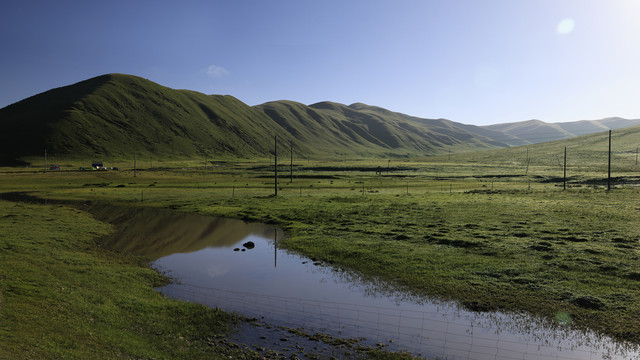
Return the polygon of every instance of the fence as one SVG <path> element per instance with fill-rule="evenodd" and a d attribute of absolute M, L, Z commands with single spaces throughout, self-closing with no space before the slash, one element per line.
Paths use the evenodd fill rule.
<path fill-rule="evenodd" d="M 246 316 L 258 318 L 271 324 L 304 329 L 308 332 L 327 333 L 337 337 L 364 338 L 363 343 L 371 346 L 381 342 L 390 345 L 388 349 L 407 351 L 430 358 L 483 360 L 487 359 L 514 360 L 518 359 L 565 360 L 632 359 L 640 357 L 639 349 L 615 343 L 592 333 L 584 333 L 559 327 L 550 327 L 523 314 L 510 315 L 497 313 L 474 313 L 444 305 L 434 311 L 359 305 L 303 299 L 296 299 L 210 288 L 187 284 L 173 284 L 160 290 L 168 296 L 240 313 Z"/>

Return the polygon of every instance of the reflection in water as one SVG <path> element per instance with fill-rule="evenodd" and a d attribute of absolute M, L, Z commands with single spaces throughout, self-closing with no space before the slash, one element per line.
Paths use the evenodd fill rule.
<path fill-rule="evenodd" d="M 579 332 L 523 314 L 506 314 L 497 312 L 477 313 L 462 309 L 454 303 L 433 301 L 401 292 L 385 283 L 328 267 L 315 265 L 307 259 L 278 249 L 279 232 L 273 228 L 258 224 L 248 224 L 235 220 L 225 220 L 154 209 L 132 209 L 94 206 L 89 210 L 99 218 L 117 225 L 117 233 L 106 242 L 115 248 L 153 257 L 155 267 L 167 272 L 180 282 L 159 289 L 167 295 L 263 319 L 271 323 L 352 338 L 366 338 L 369 344 L 384 342 L 392 349 L 409 351 L 418 354 L 456 359 L 626 359 L 640 357 L 636 349 L 624 349 L 609 339 L 590 333 Z M 233 249 L 251 241 L 255 247 L 237 251 Z"/>
<path fill-rule="evenodd" d="M 105 246 L 114 249 L 148 257 L 154 260 L 176 253 L 191 253 L 209 247 L 232 247 L 247 237 L 252 234 L 267 238 L 275 238 L 277 234 L 275 228 L 255 223 L 246 223 L 240 220 L 215 218 L 193 214 L 179 213 L 157 208 L 145 208 L 119 207 L 110 205 L 98 204 L 86 209 L 100 220 L 116 225 L 116 233 L 104 241 Z"/>

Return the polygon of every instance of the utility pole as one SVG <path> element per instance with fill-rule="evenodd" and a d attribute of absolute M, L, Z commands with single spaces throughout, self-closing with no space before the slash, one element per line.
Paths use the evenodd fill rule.
<path fill-rule="evenodd" d="M 136 172 L 137 160 L 136 155 L 136 151 L 134 148 L 134 177 L 136 177 Z"/>
<path fill-rule="evenodd" d="M 47 151 L 45 148 L 44 155 L 44 172 L 48 171 L 47 170 Z"/>
<path fill-rule="evenodd" d="M 275 183 L 274 192 L 274 196 L 277 196 L 278 188 L 278 183 L 277 164 L 277 135 L 274 135 L 274 185 Z"/>
<path fill-rule="evenodd" d="M 609 130 L 609 138 L 608 157 L 608 171 L 607 188 L 608 192 L 611 188 L 611 136 L 612 130 Z"/>
<path fill-rule="evenodd" d="M 566 190 L 566 175 L 567 157 L 567 149 L 565 146 L 564 151 L 564 166 L 563 183 L 563 190 Z"/>
<path fill-rule="evenodd" d="M 293 181 L 293 145 L 291 139 L 290 142 L 290 179 L 290 183 L 294 182 Z"/>
<path fill-rule="evenodd" d="M 637 167 L 638 163 L 638 152 L 640 149 L 640 145 L 638 148 L 637 146 L 636 153 L 636 160 L 635 164 Z"/>

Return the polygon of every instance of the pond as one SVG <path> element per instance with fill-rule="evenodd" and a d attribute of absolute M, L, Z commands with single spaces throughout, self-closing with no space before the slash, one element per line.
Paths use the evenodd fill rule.
<path fill-rule="evenodd" d="M 455 359 L 619 359 L 640 358 L 637 348 L 623 346 L 607 338 L 591 333 L 577 331 L 562 323 L 569 315 L 559 314 L 559 322 L 543 321 L 524 314 L 468 311 L 451 302 L 443 302 L 420 298 L 396 290 L 380 281 L 372 281 L 280 249 L 283 232 L 270 226 L 151 208 L 132 208 L 95 205 L 88 209 L 100 219 L 116 225 L 116 233 L 104 242 L 112 248 L 147 256 L 154 260 L 153 266 L 178 280 L 158 290 L 172 297 L 200 303 L 256 318 L 265 323 L 345 338 L 360 339 L 364 345 L 383 346 L 391 350 L 408 351 L 417 355 Z M 267 336 L 249 332 L 237 337 L 242 341 L 273 341 Z"/>

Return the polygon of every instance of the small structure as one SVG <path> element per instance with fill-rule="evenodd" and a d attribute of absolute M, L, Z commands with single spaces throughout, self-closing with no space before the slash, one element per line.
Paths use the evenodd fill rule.
<path fill-rule="evenodd" d="M 93 169 L 98 170 L 106 170 L 106 168 L 104 166 L 102 161 L 93 161 L 91 166 L 92 166 Z"/>

